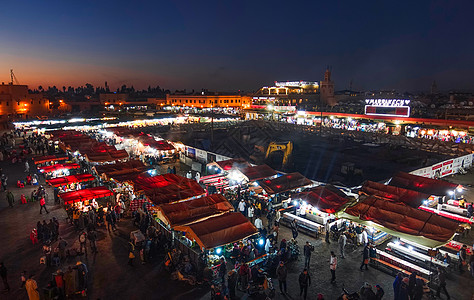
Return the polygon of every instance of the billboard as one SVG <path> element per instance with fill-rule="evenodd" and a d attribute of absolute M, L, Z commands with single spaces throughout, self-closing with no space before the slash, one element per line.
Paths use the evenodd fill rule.
<path fill-rule="evenodd" d="M 410 107 L 408 106 L 411 100 L 405 99 L 366 99 L 365 102 L 366 103 L 364 111 L 366 115 L 384 116 L 403 117 L 409 117 L 410 113 Z"/>

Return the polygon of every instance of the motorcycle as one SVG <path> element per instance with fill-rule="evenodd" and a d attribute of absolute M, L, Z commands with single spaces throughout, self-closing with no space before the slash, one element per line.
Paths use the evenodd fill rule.
<path fill-rule="evenodd" d="M 265 295 L 266 299 L 273 299 L 275 296 L 275 289 L 272 280 L 265 271 L 263 274 L 264 278 L 263 284 L 259 284 L 253 281 L 249 282 L 248 294 L 251 296 L 261 295 Z"/>

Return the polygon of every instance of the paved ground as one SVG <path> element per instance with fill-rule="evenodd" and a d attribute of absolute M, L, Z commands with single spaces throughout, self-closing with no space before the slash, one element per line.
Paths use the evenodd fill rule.
<path fill-rule="evenodd" d="M 142 265 L 137 262 L 134 268 L 127 265 L 127 242 L 130 231 L 134 230 L 130 220 L 123 220 L 118 225 L 118 232 L 110 233 L 100 228 L 98 245 L 99 253 L 95 256 L 77 257 L 88 265 L 90 273 L 88 299 L 210 299 L 208 287 L 192 287 L 180 282 L 172 281 L 162 267 L 162 261 L 159 257 L 147 265 Z M 26 299 L 26 292 L 18 288 L 20 272 L 24 270 L 35 275 L 38 284 L 41 288 L 46 286 L 56 268 L 40 265 L 41 250 L 39 245 L 32 246 L 28 235 L 38 220 L 55 217 L 60 220 L 60 236 L 66 239 L 70 245 L 77 245 L 77 234 L 65 221 L 66 214 L 62 208 L 48 203 L 48 208 L 51 213 L 47 215 L 39 215 L 39 203 L 18 204 L 20 193 L 31 194 L 32 187 L 18 189 L 13 186 L 17 179 L 24 176 L 22 164 L 14 166 L 7 162 L 0 162 L 0 166 L 9 176 L 9 184 L 17 200 L 14 208 L 8 208 L 4 192 L 0 192 L 0 260 L 4 262 L 9 272 L 9 280 L 12 291 L 7 294 L 0 294 L 0 299 Z M 338 251 L 336 243 L 329 245 L 323 241 L 300 234 L 297 240 L 301 246 L 307 240 L 311 241 L 316 248 L 311 262 L 310 271 L 312 278 L 308 299 L 315 299 L 318 293 L 323 293 L 327 299 L 336 299 L 341 293 L 343 287 L 350 291 L 358 290 L 364 282 L 381 285 L 385 290 L 387 299 L 393 299 L 392 283 L 394 278 L 380 271 L 373 269 L 361 273 L 358 268 L 361 261 L 361 248 L 349 253 L 345 260 L 339 259 L 336 284 L 330 284 L 329 259 L 330 250 Z M 448 289 L 454 299 L 470 299 L 470 295 L 474 294 L 473 281 L 466 273 L 461 277 L 457 274 L 451 274 L 448 279 Z M 277 294 L 276 299 L 299 299 L 298 276 L 303 267 L 303 258 L 289 265 L 288 288 L 288 297 Z M 289 239 L 290 234 L 288 228 L 282 227 L 280 237 Z M 61 268 L 74 264 L 76 260 L 62 263 Z M 246 295 L 238 293 L 239 299 L 247 299 Z M 474 234 L 467 238 L 472 242 Z M 278 285 L 275 280 L 275 287 L 278 292 Z M 183 172 L 187 171 L 187 167 L 183 167 Z"/>

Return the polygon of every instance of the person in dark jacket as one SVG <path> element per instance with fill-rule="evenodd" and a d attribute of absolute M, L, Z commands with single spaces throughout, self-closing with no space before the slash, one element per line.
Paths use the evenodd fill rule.
<path fill-rule="evenodd" d="M 372 289 L 372 287 L 369 283 L 365 282 L 363 286 L 361 288 L 359 292 L 360 298 L 363 300 L 375 300 L 376 298 L 375 294 Z"/>
<path fill-rule="evenodd" d="M 409 277 L 408 288 L 408 292 L 410 299 L 412 299 L 414 298 L 416 283 L 416 272 L 412 272 Z"/>
<path fill-rule="evenodd" d="M 396 278 L 393 283 L 394 296 L 394 300 L 398 300 L 400 299 L 399 297 L 400 287 L 402 283 L 403 278 L 403 274 L 400 272 L 399 272 Z"/>
<path fill-rule="evenodd" d="M 307 241 L 303 248 L 303 252 L 305 260 L 305 268 L 309 268 L 310 260 L 311 256 L 311 252 L 315 251 L 314 250 L 314 246 L 312 245 Z"/>
<path fill-rule="evenodd" d="M 405 277 L 402 281 L 399 289 L 398 298 L 400 300 L 409 300 L 408 287 L 409 282 L 409 278 Z"/>
<path fill-rule="evenodd" d="M 300 294 L 300 296 L 303 295 L 303 299 L 306 299 L 307 297 L 307 293 L 308 287 L 311 283 L 311 279 L 307 269 L 304 269 L 302 273 L 299 276 Z"/>
<path fill-rule="evenodd" d="M 447 297 L 447 299 L 450 299 L 450 296 L 446 288 L 446 275 L 444 270 L 439 267 L 438 266 L 437 272 L 438 270 L 438 280 L 439 282 L 438 287 L 436 293 L 436 295 L 439 299 L 441 290 L 443 290 Z"/>
<path fill-rule="evenodd" d="M 423 287 L 423 280 L 419 278 L 417 278 L 414 292 L 413 300 L 422 300 L 423 294 L 424 294 Z"/>
<path fill-rule="evenodd" d="M 365 269 L 368 270 L 369 254 L 369 247 L 367 244 L 364 248 L 363 253 L 363 259 L 360 268 L 361 272 L 362 271 L 364 266 L 365 266 Z"/>
<path fill-rule="evenodd" d="M 280 292 L 282 294 L 286 294 L 287 292 L 287 285 L 286 281 L 288 272 L 286 267 L 283 261 L 280 261 L 280 263 L 276 270 L 276 274 L 279 282 Z"/>
<path fill-rule="evenodd" d="M 5 267 L 3 262 L 1 262 L 0 265 L 0 276 L 2 279 L 4 287 L 4 291 L 9 293 L 10 289 L 7 278 L 7 271 L 6 267 Z"/>
<path fill-rule="evenodd" d="M 376 287 L 376 292 L 375 296 L 376 300 L 380 300 L 382 299 L 384 295 L 384 291 L 382 287 L 381 286 L 377 284 Z"/>

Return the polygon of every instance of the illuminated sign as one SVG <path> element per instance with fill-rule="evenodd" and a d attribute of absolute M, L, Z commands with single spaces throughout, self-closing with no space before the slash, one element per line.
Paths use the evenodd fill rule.
<path fill-rule="evenodd" d="M 253 100 L 274 100 L 277 98 L 273 97 L 253 97 Z"/>
<path fill-rule="evenodd" d="M 294 87 L 313 86 L 319 86 L 318 82 L 302 81 L 291 81 L 281 82 L 275 81 L 275 86 L 280 87 Z"/>
<path fill-rule="evenodd" d="M 410 107 L 408 106 L 382 106 L 370 105 L 366 105 L 365 108 L 365 114 L 368 115 L 382 116 L 403 117 L 409 117 L 410 111 Z"/>
<path fill-rule="evenodd" d="M 365 101 L 367 105 L 383 107 L 401 107 L 408 106 L 410 102 L 410 100 L 395 99 L 366 99 Z"/>

